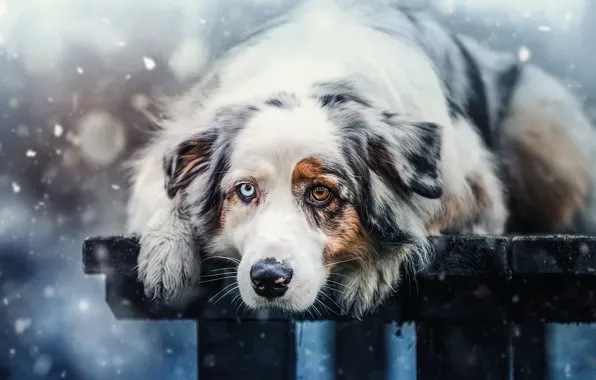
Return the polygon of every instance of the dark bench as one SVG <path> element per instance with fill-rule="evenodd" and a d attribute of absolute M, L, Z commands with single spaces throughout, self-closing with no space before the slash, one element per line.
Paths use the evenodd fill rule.
<path fill-rule="evenodd" d="M 415 278 L 406 279 L 399 289 L 398 295 L 388 301 L 372 315 L 360 321 L 338 316 L 334 303 L 326 305 L 331 311 L 318 318 L 335 321 L 335 364 L 338 379 L 384 379 L 387 365 L 384 323 L 416 322 L 417 379 L 505 379 L 511 374 L 517 379 L 548 379 L 545 323 L 596 322 L 596 254 L 596 237 L 538 236 L 507 238 L 490 238 L 451 236 L 432 239 L 435 249 L 433 264 Z M 174 308 L 146 300 L 136 279 L 135 269 L 139 246 L 137 237 L 90 237 L 83 243 L 83 261 L 85 274 L 102 274 L 106 276 L 106 301 L 118 319 L 190 319 L 197 320 L 199 376 L 201 380 L 222 379 L 295 379 L 295 348 L 294 321 L 273 315 L 242 313 L 240 318 L 229 296 L 214 304 L 207 302 L 208 296 L 199 297 L 182 308 Z M 207 295 L 214 295 L 225 283 L 208 283 Z M 309 320 L 316 316 L 300 317 Z"/>

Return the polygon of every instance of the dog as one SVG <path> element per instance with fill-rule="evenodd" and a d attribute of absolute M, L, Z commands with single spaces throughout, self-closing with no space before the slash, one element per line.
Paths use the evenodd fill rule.
<path fill-rule="evenodd" d="M 148 296 L 172 300 L 199 283 L 201 260 L 208 257 L 227 258 L 237 266 L 236 282 L 242 301 L 251 309 L 272 308 L 296 314 L 310 310 L 332 281 L 335 285 L 332 297 L 344 313 L 359 317 L 375 309 L 398 287 L 406 268 L 422 268 L 432 258 L 427 236 L 449 233 L 495 235 L 510 233 L 568 233 L 585 231 L 593 226 L 595 177 L 588 164 L 594 157 L 594 131 L 578 100 L 561 82 L 537 66 L 520 60 L 513 54 L 488 49 L 470 37 L 451 33 L 424 11 L 364 1 L 309 0 L 267 24 L 219 56 L 213 58 L 198 82 L 182 95 L 161 105 L 158 130 L 132 162 L 131 193 L 128 205 L 128 230 L 140 235 L 139 278 Z"/>

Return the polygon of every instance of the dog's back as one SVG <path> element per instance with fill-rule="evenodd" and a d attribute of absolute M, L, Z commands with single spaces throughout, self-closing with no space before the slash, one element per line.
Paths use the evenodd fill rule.
<path fill-rule="evenodd" d="M 521 62 L 513 53 L 490 50 L 471 37 L 452 34 L 423 12 L 408 13 L 408 18 L 419 31 L 419 42 L 434 62 L 442 80 L 452 116 L 463 115 L 472 121 L 487 148 L 494 153 L 498 162 L 499 176 L 504 183 L 508 201 L 509 217 L 506 230 L 510 233 L 567 233 L 596 234 L 596 176 L 590 164 L 596 157 L 596 132 L 585 114 L 579 101 L 560 81 L 534 64 Z"/>
<path fill-rule="evenodd" d="M 507 231 L 511 233 L 567 233 L 596 234 L 594 194 L 596 190 L 596 175 L 590 164 L 596 157 L 596 132 L 585 114 L 579 101 L 563 83 L 534 64 L 519 62 L 513 54 L 491 51 L 468 37 L 460 37 L 463 44 L 482 72 L 487 96 L 487 112 L 491 119 L 489 148 L 494 151 L 499 160 L 500 175 L 507 191 L 510 216 L 507 225 Z"/>

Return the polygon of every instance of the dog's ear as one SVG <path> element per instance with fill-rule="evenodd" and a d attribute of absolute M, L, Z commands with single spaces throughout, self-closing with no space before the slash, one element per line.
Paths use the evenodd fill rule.
<path fill-rule="evenodd" d="M 200 174 L 208 170 L 217 136 L 213 131 L 208 131 L 203 133 L 193 136 L 179 143 L 166 153 L 163 160 L 163 168 L 165 172 L 165 188 L 169 197 L 173 198 L 180 190 L 184 188 Z"/>
<path fill-rule="evenodd" d="M 401 120 L 390 114 L 384 114 L 380 130 L 369 139 L 368 147 L 372 170 L 376 172 L 390 187 L 399 183 L 407 190 L 429 199 L 436 199 L 442 197 L 443 187 L 440 169 L 442 131 L 440 126 L 434 123 L 418 122 L 408 122 Z"/>

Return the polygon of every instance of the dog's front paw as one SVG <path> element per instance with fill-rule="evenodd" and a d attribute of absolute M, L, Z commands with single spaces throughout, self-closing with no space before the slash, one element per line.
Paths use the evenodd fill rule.
<path fill-rule="evenodd" d="M 138 278 L 143 285 L 146 296 L 153 299 L 161 298 L 167 301 L 178 298 L 184 290 L 198 284 L 200 272 L 199 257 L 191 237 L 179 231 L 150 230 L 142 234 L 140 238 L 140 253 L 138 259 Z"/>

